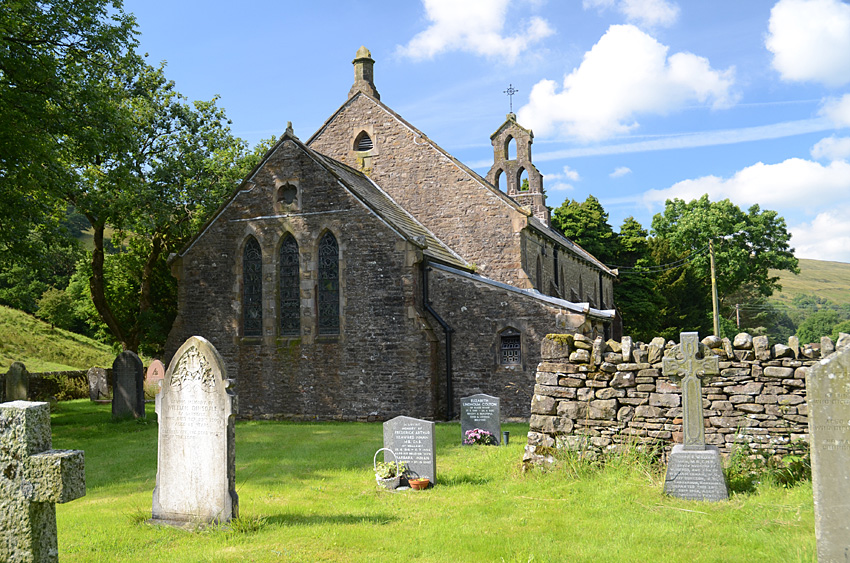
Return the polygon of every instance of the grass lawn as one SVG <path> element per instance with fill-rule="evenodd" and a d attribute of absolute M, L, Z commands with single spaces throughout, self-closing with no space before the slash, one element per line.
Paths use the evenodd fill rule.
<path fill-rule="evenodd" d="M 424 491 L 387 492 L 376 488 L 371 465 L 373 452 L 383 445 L 380 423 L 299 423 L 256 421 L 236 423 L 236 459 L 240 517 L 230 530 L 218 528 L 194 533 L 143 523 L 149 517 L 156 472 L 157 427 L 150 403 L 147 422 L 110 422 L 110 406 L 73 401 L 60 403 L 52 415 L 54 447 L 86 451 L 87 496 L 57 507 L 60 559 L 64 563 L 91 561 L 118 562 L 285 561 L 430 561 L 582 562 L 816 561 L 811 482 L 787 489 L 766 485 L 722 503 L 689 502 L 663 496 L 663 468 L 622 461 L 609 463 L 604 469 L 576 468 L 520 473 L 520 463 L 528 425 L 506 424 L 512 438 L 508 447 L 460 447 L 460 424 L 437 424 L 437 487 Z"/>

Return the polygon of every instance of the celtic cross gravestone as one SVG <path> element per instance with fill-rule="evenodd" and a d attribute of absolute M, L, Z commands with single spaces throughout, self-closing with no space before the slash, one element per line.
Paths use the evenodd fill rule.
<path fill-rule="evenodd" d="M 670 355 L 662 359 L 662 373 L 683 389 L 683 443 L 675 445 L 670 453 L 665 481 L 665 492 L 676 497 L 694 500 L 724 500 L 728 498 L 728 491 L 723 473 L 719 450 L 714 446 L 705 444 L 703 405 L 701 391 L 703 379 L 719 373 L 719 365 L 717 356 L 704 356 L 706 349 L 699 341 L 698 333 L 689 332 L 680 334 L 680 344 L 674 347 Z"/>
<path fill-rule="evenodd" d="M 0 404 L 0 463 L 3 469 L 0 473 L 0 561 L 53 562 L 58 561 L 55 503 L 63 503 L 85 496 L 84 452 L 77 450 L 52 450 L 49 403 L 42 402 L 14 401 Z"/>

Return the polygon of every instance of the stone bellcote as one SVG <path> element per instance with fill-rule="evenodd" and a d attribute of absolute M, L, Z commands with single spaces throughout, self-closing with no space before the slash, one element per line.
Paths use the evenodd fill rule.
<path fill-rule="evenodd" d="M 542 183 L 542 175 L 533 164 L 531 158 L 531 146 L 533 142 L 533 132 L 517 124 L 515 113 L 508 113 L 505 121 L 490 138 L 494 149 L 494 164 L 485 178 L 492 184 L 503 191 L 520 205 L 530 210 L 534 215 L 548 226 L 550 225 L 550 215 L 545 203 L 546 198 Z M 523 172 L 528 173 L 528 186 L 522 185 Z"/>
<path fill-rule="evenodd" d="M 371 57 L 371 52 L 362 45 L 358 50 L 353 61 L 355 76 L 355 81 L 349 93 L 349 99 L 359 92 L 363 92 L 379 100 L 380 96 L 374 84 L 374 78 L 373 73 L 374 61 Z"/>

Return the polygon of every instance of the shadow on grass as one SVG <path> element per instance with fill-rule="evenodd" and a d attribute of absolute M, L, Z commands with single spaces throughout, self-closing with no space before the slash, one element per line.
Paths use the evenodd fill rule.
<path fill-rule="evenodd" d="M 449 487 L 467 485 L 484 485 L 490 483 L 491 479 L 473 475 L 451 475 L 453 476 L 439 478 L 439 485 Z"/>

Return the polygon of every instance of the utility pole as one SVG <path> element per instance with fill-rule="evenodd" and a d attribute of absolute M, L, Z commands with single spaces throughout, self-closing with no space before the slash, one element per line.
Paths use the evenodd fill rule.
<path fill-rule="evenodd" d="M 713 240 L 709 240 L 710 261 L 711 275 L 712 295 L 713 317 L 714 336 L 719 336 L 719 319 L 718 298 L 715 267 L 715 255 L 714 251 Z"/>

